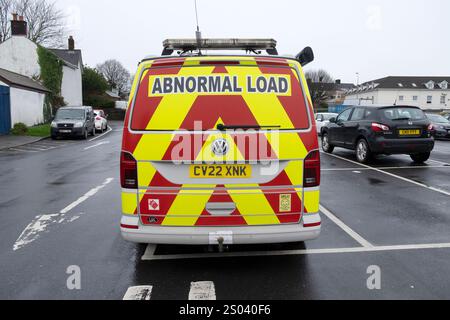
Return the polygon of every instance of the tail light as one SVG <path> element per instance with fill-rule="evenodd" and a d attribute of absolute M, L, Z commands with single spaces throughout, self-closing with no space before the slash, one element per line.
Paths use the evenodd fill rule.
<path fill-rule="evenodd" d="M 138 189 L 137 166 L 137 162 L 131 154 L 126 152 L 122 152 L 121 157 L 121 162 L 120 166 L 121 168 L 121 182 L 122 188 L 131 189 Z"/>
<path fill-rule="evenodd" d="M 304 188 L 308 188 L 320 186 L 321 175 L 321 168 L 320 155 L 319 151 L 314 151 L 309 154 L 305 160 L 304 167 Z"/>
<path fill-rule="evenodd" d="M 428 127 L 428 131 L 431 132 L 435 130 L 435 126 L 434 128 L 433 124 L 430 124 Z"/>
<path fill-rule="evenodd" d="M 387 126 L 382 124 L 376 123 L 372 123 L 371 128 L 373 132 L 385 132 L 390 130 L 391 129 Z"/>
<path fill-rule="evenodd" d="M 100 117 L 96 117 L 96 120 L 99 121 L 102 119 Z"/>

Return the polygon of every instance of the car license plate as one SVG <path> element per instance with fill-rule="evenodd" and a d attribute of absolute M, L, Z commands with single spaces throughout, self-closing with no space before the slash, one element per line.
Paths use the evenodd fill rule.
<path fill-rule="evenodd" d="M 194 179 L 238 179 L 251 178 L 252 174 L 252 167 L 249 165 L 191 165 L 190 170 L 190 177 Z"/>
<path fill-rule="evenodd" d="M 400 130 L 399 132 L 400 136 L 417 136 L 421 135 L 421 131 L 419 130 Z"/>
<path fill-rule="evenodd" d="M 71 130 L 60 130 L 60 133 L 71 133 Z"/>

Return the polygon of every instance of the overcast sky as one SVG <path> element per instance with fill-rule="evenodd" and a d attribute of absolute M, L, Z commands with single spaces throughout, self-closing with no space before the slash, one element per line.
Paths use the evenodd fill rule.
<path fill-rule="evenodd" d="M 329 71 L 335 79 L 356 83 L 356 72 L 360 73 L 361 82 L 367 81 L 390 75 L 450 75 L 450 0 L 311 0 L 307 1 L 281 0 L 198 0 L 200 26 L 204 37 L 268 37 L 277 39 L 280 54 L 297 54 L 304 46 L 311 46 L 315 52 L 317 60 L 306 69 L 322 68 Z M 160 55 L 162 51 L 162 40 L 173 37 L 193 37 L 195 30 L 194 0 L 125 0 L 56 0 L 57 4 L 67 15 L 70 29 L 76 40 L 77 47 L 83 50 L 84 63 L 91 66 L 110 58 L 119 59 L 133 74 L 139 60 L 148 55 Z"/>

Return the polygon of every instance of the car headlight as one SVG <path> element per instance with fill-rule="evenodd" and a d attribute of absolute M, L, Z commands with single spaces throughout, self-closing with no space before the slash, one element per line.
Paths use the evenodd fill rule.
<path fill-rule="evenodd" d="M 56 122 L 52 122 L 51 125 L 52 128 L 57 128 L 57 123 Z"/>
<path fill-rule="evenodd" d="M 77 122 L 76 124 L 75 122 L 74 128 L 79 128 L 83 127 L 84 123 L 82 122 Z"/>

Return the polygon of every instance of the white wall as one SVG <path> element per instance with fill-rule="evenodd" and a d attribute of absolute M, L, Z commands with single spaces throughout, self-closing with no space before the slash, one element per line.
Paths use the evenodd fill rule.
<path fill-rule="evenodd" d="M 12 127 L 19 122 L 26 124 L 27 126 L 31 126 L 43 123 L 44 119 L 44 113 L 43 115 L 45 94 L 11 87 L 10 89 L 11 111 L 11 123 Z"/>
<path fill-rule="evenodd" d="M 40 67 L 38 62 L 37 45 L 25 37 L 21 36 L 14 36 L 0 44 L 0 68 L 4 69 L 30 77 L 36 76 L 40 75 Z"/>
<path fill-rule="evenodd" d="M 373 104 L 394 104 L 395 102 L 399 105 L 403 104 L 417 106 L 425 110 L 433 110 L 450 109 L 450 90 L 412 90 L 381 89 L 368 92 L 363 92 L 363 93 L 348 95 L 345 104 L 358 104 L 358 99 L 361 99 L 361 105 L 368 105 L 372 104 L 372 100 L 363 100 L 366 99 L 373 99 Z M 441 105 L 441 95 L 446 93 L 446 103 Z M 427 96 L 433 96 L 431 105 L 427 103 Z M 417 101 L 412 100 L 414 96 L 418 97 Z M 403 101 L 400 100 L 400 96 L 404 97 Z"/>
<path fill-rule="evenodd" d="M 65 101 L 68 106 L 81 106 L 83 102 L 82 99 L 82 80 L 81 67 L 75 70 L 67 66 L 63 66 L 63 78 L 61 86 L 61 94 Z"/>

